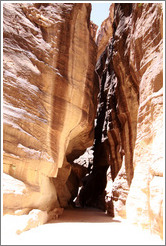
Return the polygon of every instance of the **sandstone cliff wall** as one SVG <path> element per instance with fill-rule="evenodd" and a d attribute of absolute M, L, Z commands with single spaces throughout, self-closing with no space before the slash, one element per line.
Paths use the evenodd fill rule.
<path fill-rule="evenodd" d="M 113 210 L 113 212 L 129 219 L 133 222 L 141 225 L 145 228 L 151 228 L 152 231 L 157 232 L 162 236 L 163 217 L 163 171 L 164 167 L 163 136 L 163 27 L 162 4 L 156 3 L 115 4 L 114 13 L 114 20 L 109 39 L 107 33 L 103 39 L 110 40 L 104 51 L 100 56 L 97 63 L 96 68 L 99 78 L 100 86 L 99 101 L 97 117 L 97 123 L 95 131 L 95 149 L 94 158 L 96 166 L 106 165 L 110 165 L 111 171 L 112 183 L 108 182 L 107 187 L 107 210 L 111 215 Z"/>
<path fill-rule="evenodd" d="M 90 29 L 91 35 L 94 41 L 96 40 L 96 36 L 98 27 L 95 23 L 92 22 L 94 21 L 90 21 Z"/>
<path fill-rule="evenodd" d="M 111 215 L 116 214 L 129 219 L 133 222 L 158 233 L 162 238 L 163 228 L 163 171 L 164 167 L 163 110 L 163 8 L 161 3 L 118 3 L 111 5 L 109 17 L 102 24 L 97 37 L 98 51 L 94 42 L 96 31 L 96 25 L 90 22 L 90 4 L 65 4 L 35 3 L 31 4 L 11 3 L 5 3 L 3 11 L 4 29 L 4 49 L 3 60 L 4 68 L 3 72 L 4 114 L 4 173 L 4 207 L 9 213 L 24 207 L 26 212 L 30 208 L 38 208 L 44 210 L 50 210 L 57 206 L 66 207 L 76 195 L 81 178 L 87 173 L 87 168 L 81 167 L 73 161 L 82 154 L 87 147 L 92 145 L 90 157 L 84 157 L 91 173 L 85 180 L 86 187 L 80 195 L 87 198 L 83 203 L 105 209 L 103 205 L 105 195 L 106 175 L 107 171 L 106 204 L 107 213 Z M 100 92 L 98 96 L 97 117 L 95 123 L 95 140 L 93 146 L 94 128 L 94 120 L 96 116 L 96 101 L 99 81 L 100 87 Z M 96 55 L 98 59 L 95 69 Z M 94 71 L 98 74 L 98 80 Z"/>
<path fill-rule="evenodd" d="M 133 35 L 132 46 L 133 52 L 130 53 L 130 58 L 133 70 L 139 83 L 139 104 L 137 124 L 137 135 L 133 161 L 134 169 L 134 176 L 127 201 L 127 217 L 131 219 L 132 222 L 140 224 L 145 228 L 151 228 L 151 232 L 159 233 L 162 238 L 163 234 L 163 198 L 164 180 L 163 176 L 164 168 L 164 135 L 163 100 L 163 25 L 162 4 L 158 3 L 154 4 L 143 4 L 139 7 L 134 6 L 135 12 L 133 16 L 133 20 L 137 18 L 137 20 L 133 29 Z"/>
<path fill-rule="evenodd" d="M 30 207 L 44 209 L 50 209 L 57 206 L 66 206 L 71 196 L 71 192 L 66 183 L 71 171 L 71 167 L 68 161 L 72 161 L 77 157 L 89 146 L 93 144 L 93 124 L 95 115 L 96 107 L 97 84 L 94 78 L 94 69 L 96 61 L 96 46 L 89 31 L 91 4 L 31 3 L 5 3 L 3 6 L 3 63 L 4 67 L 3 72 L 3 95 L 4 93 L 3 110 L 4 132 L 3 136 L 4 142 L 3 146 L 4 154 L 3 158 L 4 164 L 4 172 L 25 183 L 26 185 L 23 195 L 14 200 L 4 199 L 4 207 L 13 208 Z M 8 189 L 7 193 L 11 193 Z"/>

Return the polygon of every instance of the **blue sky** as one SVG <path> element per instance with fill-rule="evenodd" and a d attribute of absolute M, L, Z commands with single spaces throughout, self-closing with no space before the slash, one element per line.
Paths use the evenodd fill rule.
<path fill-rule="evenodd" d="M 100 2 L 92 3 L 91 1 L 92 7 L 91 16 L 91 20 L 100 27 L 101 23 L 109 16 L 109 8 L 112 2 L 107 2 L 101 3 L 103 2 L 99 3 Z"/>

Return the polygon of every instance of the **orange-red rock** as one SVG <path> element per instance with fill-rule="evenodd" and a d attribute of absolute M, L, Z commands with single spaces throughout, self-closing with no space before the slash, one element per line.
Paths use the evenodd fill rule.
<path fill-rule="evenodd" d="M 68 178 L 70 174 L 71 168 L 68 162 L 73 160 L 89 146 L 93 144 L 93 125 L 96 108 L 97 83 L 94 79 L 94 70 L 96 59 L 96 46 L 90 34 L 90 17 L 91 5 L 84 3 L 65 3 L 3 3 L 3 75 L 3 94 L 4 92 L 3 111 L 4 131 L 3 136 L 4 142 L 3 146 L 4 154 L 4 172 L 22 181 L 30 186 L 32 192 L 37 192 L 37 197 L 32 199 L 32 207 L 48 210 L 56 206 L 66 206 L 69 200 L 71 195 L 66 184 Z M 25 207 L 24 199 L 20 199 L 16 207 Z M 4 198 L 4 208 L 6 203 Z"/>
<path fill-rule="evenodd" d="M 163 6 L 159 3 L 139 3 L 129 4 L 123 3 L 121 4 L 115 4 L 114 15 L 114 32 L 110 31 L 107 40 L 108 44 L 98 60 L 96 70 L 98 72 L 100 84 L 100 91 L 95 141 L 96 149 L 95 154 L 96 166 L 105 165 L 110 165 L 112 178 L 113 182 L 110 187 L 110 198 L 113 203 L 115 213 L 132 220 L 132 222 L 139 224 L 158 233 L 162 236 L 163 216 L 163 181 L 164 157 L 163 146 L 164 142 L 163 135 Z M 101 154 L 105 149 L 105 153 L 101 159 Z M 107 192 L 109 189 L 109 182 L 107 186 Z"/>
<path fill-rule="evenodd" d="M 93 206 L 103 207 L 107 168 L 109 173 L 109 181 L 106 188 L 107 196 L 107 210 L 110 215 L 117 214 L 127 218 L 133 222 L 163 236 L 163 192 L 164 180 L 163 175 L 164 163 L 163 104 L 163 7 L 161 3 L 118 3 L 111 5 L 109 17 L 104 21 L 99 32 L 97 41 L 98 47 L 98 53 L 94 42 L 96 26 L 90 22 L 90 4 L 81 3 L 77 4 L 38 3 L 28 4 L 15 3 L 11 4 L 5 2 L 4 7 L 4 131 L 4 172 L 10 175 L 5 175 L 4 190 L 4 208 L 9 212 L 13 213 L 13 209 L 28 212 L 30 207 L 49 210 L 59 206 L 65 207 L 76 194 L 80 184 L 80 180 L 87 170 L 71 163 L 89 146 L 93 144 L 93 128 L 96 106 L 97 84 L 94 70 L 95 66 L 96 54 L 99 58 L 96 65 L 100 86 L 95 133 L 95 140 L 93 148 L 94 153 L 92 174 L 86 190 L 88 199 Z M 91 164 L 91 156 L 82 158 L 76 162 L 81 163 L 85 159 L 86 165 Z"/>
<path fill-rule="evenodd" d="M 160 234 L 161 238 L 163 235 L 163 198 L 164 180 L 163 176 L 164 166 L 164 141 L 163 137 L 164 133 L 163 118 L 163 9 L 162 4 L 157 3 L 155 4 L 142 4 L 140 7 L 138 4 L 134 6 L 135 14 L 134 12 L 133 22 L 137 16 L 137 20 L 133 28 L 130 45 L 130 62 L 132 70 L 135 75 L 136 79 L 139 83 L 139 104 L 137 124 L 137 135 L 134 153 L 133 166 L 134 164 L 134 176 L 127 201 L 127 217 L 131 219 L 134 223 L 140 224 L 146 228 L 151 228 L 151 231 Z"/>
<path fill-rule="evenodd" d="M 98 26 L 94 23 L 92 22 L 94 21 L 90 21 L 90 29 L 91 35 L 94 41 L 96 41 L 96 37 Z"/>

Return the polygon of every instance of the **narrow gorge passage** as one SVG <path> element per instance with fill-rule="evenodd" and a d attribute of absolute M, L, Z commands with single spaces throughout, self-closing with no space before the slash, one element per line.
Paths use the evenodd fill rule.
<path fill-rule="evenodd" d="M 51 243 L 55 244 L 60 241 L 65 243 L 74 232 L 79 235 L 78 240 L 74 235 L 72 239 L 83 243 L 90 237 L 91 242 L 122 243 L 123 239 L 128 243 L 143 239 L 142 234 L 146 234 L 147 243 L 164 238 L 163 231 L 163 198 L 164 180 L 163 173 L 164 169 L 163 108 L 163 3 L 110 3 L 108 16 L 97 30 L 97 25 L 90 18 L 94 3 L 30 3 L 3 3 L 3 162 L 3 200 L 4 226 L 3 231 L 5 240 L 19 240 L 33 240 L 34 235 L 38 236 L 35 240 L 47 241 L 43 238 L 46 232 L 51 241 L 56 230 L 56 240 Z M 117 231 L 122 231 L 123 237 L 117 238 Z M 11 228 L 12 237 L 8 239 L 8 232 Z M 63 225 L 67 236 L 62 236 Z M 131 238 L 131 230 L 135 238 Z M 89 236 L 84 236 L 81 230 Z M 90 229 L 85 228 L 89 223 Z M 100 233 L 102 226 L 105 230 Z M 12 227 L 13 223 L 19 226 Z"/>

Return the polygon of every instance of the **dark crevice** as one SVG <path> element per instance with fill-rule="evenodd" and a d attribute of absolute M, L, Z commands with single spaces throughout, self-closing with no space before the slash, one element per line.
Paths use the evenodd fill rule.
<path fill-rule="evenodd" d="M 114 201 L 118 201 L 121 191 L 118 191 L 118 187 L 113 186 L 112 191 L 110 186 L 109 197 L 104 189 L 106 189 L 108 178 L 114 183 L 115 179 L 119 174 L 130 186 L 133 175 L 133 146 L 131 143 L 127 147 L 126 140 L 133 144 L 135 140 L 133 134 L 133 126 L 131 123 L 131 118 L 130 111 L 125 93 L 121 85 L 125 83 L 125 76 L 130 76 L 130 82 L 133 86 L 133 90 L 138 94 L 138 88 L 127 65 L 126 71 L 125 75 L 115 67 L 113 55 L 117 50 L 117 38 L 115 34 L 119 24 L 126 16 L 130 16 L 132 13 L 132 4 L 128 4 L 127 8 L 125 4 L 115 4 L 115 9 L 114 14 L 117 17 L 112 24 L 113 31 L 113 35 L 105 49 L 97 61 L 95 70 L 98 76 L 100 91 L 98 97 L 97 115 L 95 122 L 94 143 L 92 148 L 94 152 L 93 157 L 93 162 L 89 166 L 88 173 L 82 180 L 80 191 L 77 198 L 77 205 L 82 207 L 91 206 L 107 211 L 110 216 L 114 216 Z M 127 33 L 125 28 L 122 37 L 124 45 L 127 38 Z M 130 63 L 122 54 L 121 61 L 125 65 Z M 123 161 L 124 159 L 125 166 L 125 170 L 121 170 Z M 121 202 L 125 205 L 125 197 Z M 122 25 L 126 26 L 125 21 Z M 120 49 L 122 44 L 120 40 Z"/>

